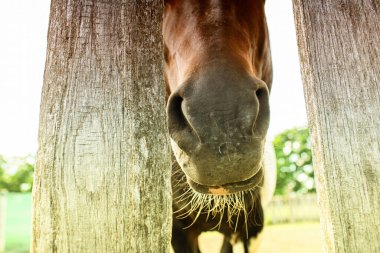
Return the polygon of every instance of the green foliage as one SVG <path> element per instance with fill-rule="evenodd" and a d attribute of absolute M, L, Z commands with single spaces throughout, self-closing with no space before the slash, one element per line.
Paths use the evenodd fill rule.
<path fill-rule="evenodd" d="M 288 130 L 276 136 L 273 142 L 275 149 L 277 161 L 277 182 L 275 194 L 282 195 L 288 194 L 292 192 L 302 194 L 311 192 L 315 192 L 314 174 L 312 166 L 312 156 L 310 146 L 310 140 L 309 133 L 307 128 L 293 128 L 295 129 Z"/>
<path fill-rule="evenodd" d="M 33 177 L 34 167 L 33 162 L 30 161 L 30 157 L 12 159 L 12 161 L 7 161 L 4 157 L 0 155 L 0 190 L 4 189 L 10 192 L 30 192 L 32 189 L 33 181 Z"/>

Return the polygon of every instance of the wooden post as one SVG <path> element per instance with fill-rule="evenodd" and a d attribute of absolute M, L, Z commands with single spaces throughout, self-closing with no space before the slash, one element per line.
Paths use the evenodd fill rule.
<path fill-rule="evenodd" d="M 171 166 L 166 124 L 161 29 L 163 2 L 156 0 L 107 0 L 52 0 L 48 36 L 48 46 L 40 115 L 39 144 L 33 193 L 33 233 L 31 252 L 116 252 L 169 252 L 171 227 L 171 189 L 170 184 Z"/>
<path fill-rule="evenodd" d="M 309 0 L 294 0 L 294 10 L 305 95 L 313 145 L 313 157 L 321 215 L 321 220 L 324 233 L 325 251 L 330 252 L 354 253 L 363 252 L 380 252 L 379 232 L 380 228 L 380 100 L 380 2 L 372 0 L 325 0 L 321 1 Z"/>

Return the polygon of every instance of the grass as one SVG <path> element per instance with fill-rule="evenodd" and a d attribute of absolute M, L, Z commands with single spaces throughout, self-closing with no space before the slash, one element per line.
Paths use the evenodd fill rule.
<path fill-rule="evenodd" d="M 321 232 L 319 223 L 287 223 L 289 224 L 273 225 L 266 226 L 262 238 L 259 249 L 259 253 L 279 253 L 277 252 L 286 253 L 322 253 Z M 217 253 L 222 244 L 222 238 L 218 232 L 209 232 L 201 235 L 200 244 L 201 251 L 207 253 Z M 240 248 L 237 248 L 238 253 L 242 253 L 244 249 Z"/>
<path fill-rule="evenodd" d="M 261 243 L 260 249 L 260 253 L 275 253 L 279 252 L 284 253 L 322 253 L 322 234 L 319 222 L 314 223 L 296 223 L 276 225 L 271 225 L 266 227 L 264 231 L 263 239 Z"/>
<path fill-rule="evenodd" d="M 293 224 L 270 225 L 265 228 L 260 248 L 260 253 L 275 253 L 279 252 L 284 253 L 322 253 L 322 248 L 320 227 L 318 223 L 291 223 Z M 29 252 L 31 215 L 31 194 L 26 194 L 8 193 L 7 202 L 6 227 L 6 248 L 5 252 L 10 253 L 24 253 Z M 218 252 L 217 249 L 221 246 L 220 236 L 215 231 L 201 236 L 201 249 L 206 253 Z"/>
<path fill-rule="evenodd" d="M 24 253 L 29 252 L 30 237 L 31 211 L 31 194 L 8 193 L 7 196 L 6 229 L 5 227 L 5 252 L 10 253 Z"/>

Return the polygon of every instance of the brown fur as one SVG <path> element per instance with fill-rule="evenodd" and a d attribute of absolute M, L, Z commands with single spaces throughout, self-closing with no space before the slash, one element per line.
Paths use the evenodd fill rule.
<path fill-rule="evenodd" d="M 263 212 L 261 207 L 259 190 L 262 185 L 262 167 L 263 145 L 269 121 L 269 111 L 268 98 L 272 80 L 272 71 L 268 35 L 264 10 L 264 0 L 166 0 L 163 25 L 163 34 L 165 46 L 165 76 L 167 91 L 169 131 L 176 160 L 173 167 L 174 220 L 172 245 L 176 252 L 199 252 L 197 238 L 202 231 L 218 230 L 226 236 L 222 252 L 233 252 L 229 241 L 233 238 L 243 241 L 247 250 L 249 238 L 257 236 L 263 225 Z M 231 207 L 219 208 L 217 213 L 209 210 L 218 198 L 198 197 L 203 200 L 207 199 L 209 206 L 201 204 L 201 208 L 194 208 L 194 190 L 206 195 L 212 193 L 229 194 L 225 199 L 242 196 L 243 209 L 234 209 L 233 213 L 226 215 Z"/>

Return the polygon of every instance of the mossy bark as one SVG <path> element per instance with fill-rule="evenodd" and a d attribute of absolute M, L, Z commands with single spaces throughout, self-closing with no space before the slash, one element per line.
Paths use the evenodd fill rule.
<path fill-rule="evenodd" d="M 168 252 L 170 248 L 171 219 L 170 154 L 165 117 L 165 92 L 163 80 L 163 66 L 161 28 L 163 5 L 161 1 L 87 0 L 52 0 L 48 36 L 48 45 L 40 114 L 39 143 L 33 193 L 33 232 L 31 252 Z"/>
<path fill-rule="evenodd" d="M 380 2 L 375 0 L 356 1 L 352 0 L 294 0 L 294 9 L 306 103 L 313 145 L 313 158 L 321 215 L 321 221 L 324 233 L 325 252 L 355 253 L 360 252 L 380 252 L 379 234 L 380 228 L 380 167 L 379 163 L 380 151 L 380 70 L 379 24 Z"/>

